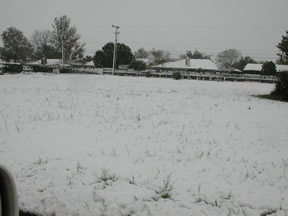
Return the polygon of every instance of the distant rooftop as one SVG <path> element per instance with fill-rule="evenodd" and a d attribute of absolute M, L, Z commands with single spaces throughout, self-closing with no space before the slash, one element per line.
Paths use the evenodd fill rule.
<path fill-rule="evenodd" d="M 243 70 L 244 71 L 261 71 L 262 69 L 262 64 L 256 64 L 248 63 Z"/>
<path fill-rule="evenodd" d="M 218 70 L 218 68 L 214 62 L 208 59 L 183 59 L 178 61 L 163 63 L 165 64 L 160 64 L 153 67 L 153 68 L 164 69 L 192 69 L 213 70 Z"/>
<path fill-rule="evenodd" d="M 148 65 L 152 63 L 153 61 L 151 59 L 145 58 L 138 58 L 135 60 L 140 61 L 141 61 L 147 64 Z"/>
<path fill-rule="evenodd" d="M 47 59 L 47 61 L 45 65 L 53 65 L 62 64 L 62 60 L 60 59 Z M 36 61 L 29 64 L 36 65 L 41 65 L 42 61 L 41 63 L 41 60 L 37 60 L 39 61 Z"/>
<path fill-rule="evenodd" d="M 94 66 L 94 61 L 93 60 L 91 61 L 86 63 L 85 66 Z"/>
<path fill-rule="evenodd" d="M 262 69 L 262 65 L 264 64 L 254 64 L 251 63 L 247 64 L 243 71 L 245 72 L 246 71 L 261 71 Z M 288 71 L 288 65 L 280 65 L 276 64 L 276 68 L 277 72 L 279 72 Z"/>
<path fill-rule="evenodd" d="M 276 65 L 276 68 L 278 72 L 283 72 L 284 71 L 288 72 L 288 65 Z"/>

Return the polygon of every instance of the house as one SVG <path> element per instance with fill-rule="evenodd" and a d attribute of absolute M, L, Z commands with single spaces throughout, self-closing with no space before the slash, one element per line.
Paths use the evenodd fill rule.
<path fill-rule="evenodd" d="M 55 69 L 60 69 L 64 71 L 70 70 L 71 68 L 72 67 L 68 64 L 62 64 L 62 60 L 60 59 L 43 59 L 39 60 L 25 65 L 31 66 L 33 67 L 33 71 L 36 72 L 51 72 Z"/>
<path fill-rule="evenodd" d="M 87 67 L 93 67 L 94 69 L 95 65 L 93 60 L 89 62 L 88 62 L 83 66 Z"/>
<path fill-rule="evenodd" d="M 46 58 L 39 60 L 28 64 L 31 65 L 36 65 L 41 66 L 46 65 L 44 66 L 54 67 L 56 68 L 61 66 L 68 67 L 82 67 L 83 65 L 80 61 L 76 60 L 66 60 L 64 66 L 62 63 L 62 59 L 45 59 Z"/>
<path fill-rule="evenodd" d="M 187 59 L 182 59 L 177 61 L 164 63 L 165 64 L 160 64 L 152 67 L 155 68 L 153 69 L 164 71 L 177 71 L 196 72 L 218 72 L 219 70 L 215 63 L 211 60 L 207 59 L 193 59 L 185 58 Z"/>
<path fill-rule="evenodd" d="M 276 64 L 276 68 L 277 72 L 288 72 L 288 65 L 280 65 Z"/>
<path fill-rule="evenodd" d="M 243 71 L 245 73 L 249 73 L 256 74 L 261 73 L 262 69 L 262 65 L 264 64 L 254 64 L 250 63 L 246 65 Z M 276 64 L 276 71 L 279 72 L 288 72 L 288 65 L 280 65 Z"/>
<path fill-rule="evenodd" d="M 147 65 L 149 65 L 153 63 L 153 61 L 151 59 L 147 58 L 137 58 L 136 61 L 141 61 L 145 63 Z"/>
<path fill-rule="evenodd" d="M 21 63 L 7 62 L 0 62 L 0 72 L 1 74 L 8 73 L 18 73 L 22 72 L 23 68 L 22 64 Z"/>
<path fill-rule="evenodd" d="M 76 68 L 74 68 L 73 73 L 92 74 L 103 74 L 103 69 L 101 68 L 96 68 L 94 64 L 94 60 L 90 61 L 84 64 L 80 67 Z"/>
<path fill-rule="evenodd" d="M 43 59 L 30 63 L 30 65 L 43 65 L 50 66 L 54 66 L 62 64 L 62 60 L 60 59 Z"/>
<path fill-rule="evenodd" d="M 260 64 L 248 63 L 243 70 L 244 73 L 248 73 L 249 75 L 249 73 L 254 74 L 260 73 L 262 70 L 262 65 L 264 64 Z"/>

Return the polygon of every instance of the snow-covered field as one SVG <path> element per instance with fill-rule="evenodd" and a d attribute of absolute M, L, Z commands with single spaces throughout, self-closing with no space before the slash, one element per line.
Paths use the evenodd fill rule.
<path fill-rule="evenodd" d="M 0 76 L 0 163 L 8 167 L 14 176 L 18 191 L 20 209 L 55 216 L 70 215 L 182 215 L 240 215 L 247 216 L 275 212 L 271 215 L 288 216 L 288 168 L 285 174 L 285 169 L 288 164 L 288 103 L 260 99 L 250 95 L 267 94 L 275 87 L 271 84 L 227 82 L 218 82 L 145 78 L 86 75 L 19 74 Z"/>

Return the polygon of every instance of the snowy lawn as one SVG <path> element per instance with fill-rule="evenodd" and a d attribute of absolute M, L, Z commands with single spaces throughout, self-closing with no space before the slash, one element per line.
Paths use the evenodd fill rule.
<path fill-rule="evenodd" d="M 9 168 L 15 179 L 18 191 L 20 209 L 47 215 L 158 215 L 244 215 L 258 215 L 269 212 L 279 216 L 288 216 L 288 168 L 285 174 L 285 169 L 288 165 L 288 103 L 260 99 L 250 95 L 267 94 L 275 87 L 271 84 L 227 82 L 218 82 L 146 78 L 85 75 L 55 75 L 35 74 L 29 75 L 20 74 L 0 76 L 0 163 Z"/>

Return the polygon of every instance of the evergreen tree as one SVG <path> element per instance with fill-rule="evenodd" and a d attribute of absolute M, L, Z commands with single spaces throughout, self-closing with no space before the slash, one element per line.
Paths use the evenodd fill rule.
<path fill-rule="evenodd" d="M 133 68 L 132 69 L 137 71 L 141 71 L 145 70 L 147 66 L 146 63 L 140 60 L 135 60 L 130 64 L 129 68 Z"/>
<path fill-rule="evenodd" d="M 31 57 L 33 50 L 31 45 L 28 40 L 24 35 L 23 32 L 22 32 L 14 27 L 9 27 L 8 29 L 1 34 L 2 39 L 4 47 L 1 48 L 1 58 L 5 60 L 5 61 L 9 61 L 13 60 L 15 62 L 20 61 L 24 61 Z"/>
<path fill-rule="evenodd" d="M 288 31 L 286 31 L 286 35 L 282 36 L 282 39 L 280 43 L 278 43 L 277 48 L 282 52 L 277 54 L 280 58 L 279 63 L 288 64 Z"/>
<path fill-rule="evenodd" d="M 249 56 L 245 56 L 247 57 L 241 57 L 241 59 L 232 66 L 242 71 L 246 66 L 248 63 L 257 63 L 254 59 Z"/>
<path fill-rule="evenodd" d="M 287 101 L 288 101 L 288 72 L 280 72 L 279 76 L 279 80 L 276 82 L 274 92 L 273 90 L 272 95 L 278 95 L 282 96 L 283 99 Z"/>
<path fill-rule="evenodd" d="M 97 50 L 94 56 L 94 63 L 96 67 L 106 67 L 111 68 L 113 65 L 113 61 L 114 43 L 112 42 L 110 42 L 108 43 L 102 47 L 102 50 Z M 134 56 L 130 48 L 126 45 L 121 43 L 117 43 L 117 50 L 116 67 L 118 67 L 118 65 L 130 65 L 133 60 L 134 60 Z"/>
<path fill-rule="evenodd" d="M 267 62 L 265 62 L 262 66 L 262 74 L 265 75 L 276 75 L 276 65 L 271 61 Z"/>

